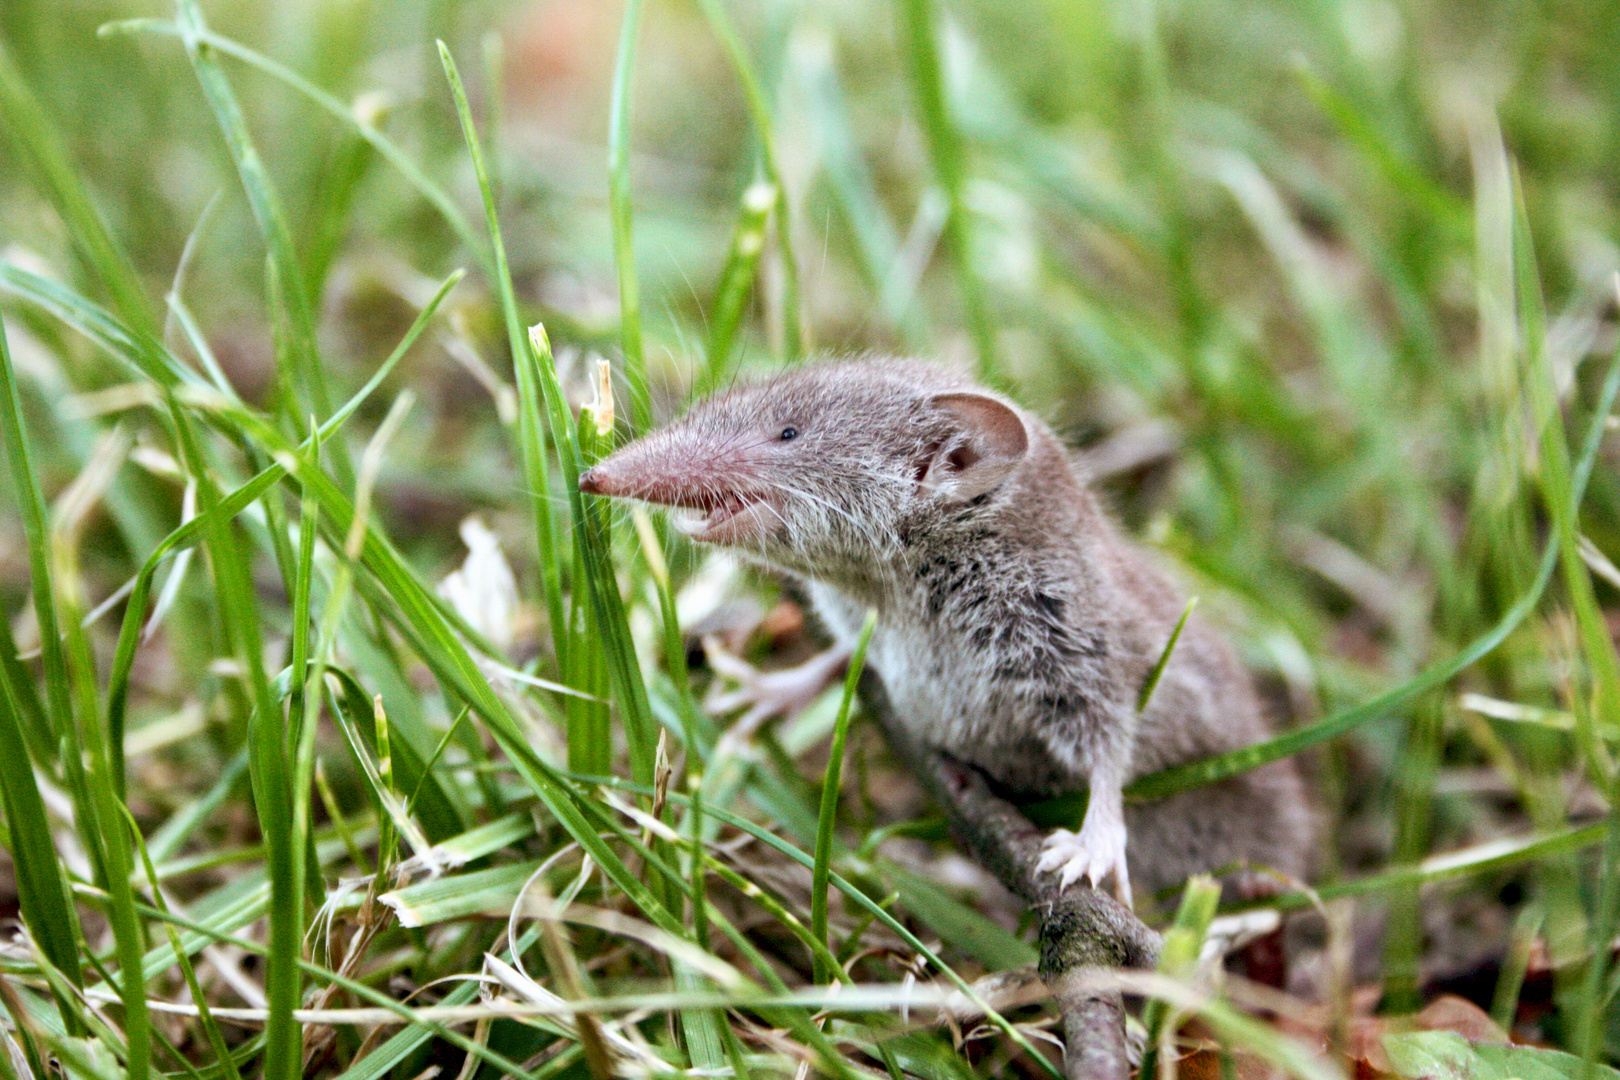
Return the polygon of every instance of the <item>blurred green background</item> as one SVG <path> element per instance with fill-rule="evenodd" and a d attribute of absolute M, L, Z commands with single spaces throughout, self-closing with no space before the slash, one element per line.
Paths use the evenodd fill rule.
<path fill-rule="evenodd" d="M 1488 421 L 1514 388 L 1491 374 L 1505 285 L 1477 239 L 1476 178 L 1501 141 L 1510 153 L 1552 319 L 1570 323 L 1549 361 L 1578 378 L 1613 289 L 1620 63 L 1611 47 L 1618 9 L 1608 4 L 943 4 L 938 30 L 980 315 L 964 306 L 945 224 L 948 201 L 920 114 L 900 11 L 884 4 L 740 4 L 731 16 L 774 119 L 777 168 L 787 186 L 806 350 L 926 351 L 971 360 L 983 349 L 1024 399 L 1082 444 L 1146 420 L 1169 423 L 1184 447 L 1172 503 L 1125 501 L 1137 518 L 1168 507 L 1192 557 L 1222 563 L 1279 602 L 1275 572 L 1306 593 L 1322 584 L 1277 560 L 1283 525 L 1323 531 L 1388 574 L 1418 573 L 1455 603 L 1464 627 L 1494 580 L 1458 580 L 1450 553 L 1496 433 Z M 586 3 L 220 4 L 206 9 L 214 29 L 276 59 L 345 103 L 378 110 L 382 128 L 475 218 L 472 181 L 431 44 L 442 36 L 460 58 L 479 113 L 500 123 L 493 154 L 518 293 L 560 341 L 613 351 L 617 297 L 608 214 L 605 136 L 619 9 Z M 11 2 L 4 26 L 8 51 L 155 301 L 168 286 L 187 238 L 197 232 L 187 299 L 247 387 L 269 382 L 262 247 L 229 158 L 176 41 L 152 34 L 95 34 L 105 22 L 166 12 L 163 5 Z M 707 323 L 744 189 L 757 177 L 759 141 L 720 40 L 696 3 L 648 6 L 635 70 L 631 136 L 636 248 L 654 384 L 685 382 L 702 365 Z M 391 314 L 387 294 L 469 260 L 443 219 L 351 132 L 275 81 L 239 70 L 237 91 L 308 268 L 335 385 L 353 384 Z M 27 154 L 8 146 L 3 206 L 6 239 L 70 278 L 80 271 L 71 239 L 38 191 Z M 771 333 L 769 257 L 741 352 L 779 360 L 796 349 Z M 465 432 L 478 419 L 440 398 L 423 444 Z M 456 382 L 458 370 L 423 349 L 421 383 Z M 1330 595 L 1287 613 L 1303 633 Z"/>

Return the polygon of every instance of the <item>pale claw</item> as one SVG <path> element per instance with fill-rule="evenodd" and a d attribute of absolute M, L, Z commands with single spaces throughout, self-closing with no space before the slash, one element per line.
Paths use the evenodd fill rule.
<path fill-rule="evenodd" d="M 1125 857 L 1126 835 L 1123 822 L 1088 813 L 1080 832 L 1057 828 L 1044 841 L 1042 854 L 1036 865 L 1037 873 L 1059 872 L 1059 886 L 1065 889 L 1083 877 L 1098 888 L 1111 873 L 1114 877 L 1117 897 L 1127 906 L 1131 906 L 1131 894 Z"/>

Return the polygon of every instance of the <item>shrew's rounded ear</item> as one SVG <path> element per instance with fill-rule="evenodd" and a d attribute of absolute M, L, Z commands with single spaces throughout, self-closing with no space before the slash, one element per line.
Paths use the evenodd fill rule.
<path fill-rule="evenodd" d="M 920 486 L 932 489 L 938 497 L 954 502 L 966 502 L 995 488 L 1009 476 L 1027 454 L 1029 439 L 1023 420 L 1015 410 L 990 395 L 969 391 L 937 394 L 929 401 L 949 415 L 957 431 L 937 446 L 918 470 Z"/>

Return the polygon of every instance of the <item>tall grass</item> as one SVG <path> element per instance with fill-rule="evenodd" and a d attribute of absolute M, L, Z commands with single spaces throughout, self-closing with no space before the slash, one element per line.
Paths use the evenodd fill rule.
<path fill-rule="evenodd" d="M 1471 5 L 900 3 L 888 7 L 635 3 L 599 25 L 591 7 L 306 6 L 266 30 L 249 7 L 181 0 L 170 17 L 97 24 L 139 12 L 14 0 L 0 38 L 0 265 L 1 563 L 0 810 L 23 938 L 0 959 L 6 1074 L 122 1075 L 414 1077 L 433 1067 L 537 1077 L 692 1069 L 704 1075 L 1056 1075 L 1040 1010 L 997 1012 L 959 1044 L 922 1012 L 929 984 L 978 999 L 977 975 L 1033 958 L 1004 898 L 941 871 L 949 850 L 838 688 L 744 744 L 722 738 L 684 617 L 732 631 L 719 601 L 775 594 L 660 530 L 579 496 L 578 472 L 697 392 L 824 348 L 935 347 L 1035 406 L 1108 472 L 1106 493 L 1192 585 L 1293 723 L 1271 744 L 1139 780 L 1133 795 L 1161 795 L 1308 749 L 1335 840 L 1319 888 L 1276 898 L 1281 911 L 1339 902 L 1385 931 L 1344 977 L 1382 985 L 1395 1016 L 1461 984 L 1515 1033 L 1570 1052 L 1539 1067 L 1620 1062 L 1615 1006 L 1620 830 L 1612 811 L 1618 726 L 1615 221 L 1612 4 L 1479 15 Z M 1161 1063 L 1181 1019 L 1197 1012 L 1223 1048 L 1312 1076 L 1350 1069 L 1238 1011 L 1194 960 L 1209 896 L 1182 912 L 1147 1016 Z M 456 607 L 434 588 L 461 558 L 455 524 L 477 511 L 493 526 L 515 575 L 482 570 L 480 604 Z M 617 380 L 584 405 L 597 352 Z"/>

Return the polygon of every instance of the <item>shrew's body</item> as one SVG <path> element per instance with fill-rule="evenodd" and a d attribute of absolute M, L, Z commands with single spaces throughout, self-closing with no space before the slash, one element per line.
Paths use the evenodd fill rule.
<path fill-rule="evenodd" d="M 922 741 L 978 767 L 1010 795 L 1034 798 L 1090 789 L 1088 808 L 1079 833 L 1057 830 L 1048 840 L 1041 868 L 1098 882 L 1111 873 L 1127 896 L 1126 845 L 1137 884 L 1160 890 L 1195 872 L 1249 863 L 1303 876 L 1309 861 L 1312 820 L 1294 764 L 1281 761 L 1213 786 L 1125 809 L 1120 789 L 1137 776 L 1263 740 L 1269 733 L 1250 682 L 1225 643 L 1195 619 L 1189 622 L 1144 712 L 1135 709 L 1139 694 L 1183 610 L 1183 600 L 1106 516 L 1049 427 L 1004 399 L 942 368 L 915 362 L 874 360 L 814 365 L 724 392 L 695 405 L 683 419 L 617 451 L 582 477 L 582 489 L 684 508 L 676 524 L 698 540 L 723 544 L 805 581 L 818 613 L 837 642 L 850 646 L 869 607 L 880 613 L 867 661 L 880 674 L 899 717 Z"/>

